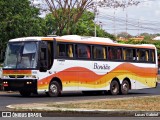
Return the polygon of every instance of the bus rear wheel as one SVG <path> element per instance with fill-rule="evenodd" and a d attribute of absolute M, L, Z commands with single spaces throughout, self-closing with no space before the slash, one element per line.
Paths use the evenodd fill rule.
<path fill-rule="evenodd" d="M 18 92 L 22 95 L 21 96 L 25 97 L 29 97 L 31 94 L 31 92 L 29 91 L 22 90 Z"/>
<path fill-rule="evenodd" d="M 124 80 L 121 85 L 121 94 L 125 95 L 128 94 L 129 89 L 130 85 L 129 87 L 129 82 L 126 80 Z"/>
<path fill-rule="evenodd" d="M 110 94 L 115 95 L 119 94 L 119 87 L 120 89 L 119 83 L 115 80 L 113 80 L 110 85 L 110 92 L 109 90 Z"/>
<path fill-rule="evenodd" d="M 49 90 L 46 94 L 51 97 L 56 97 L 61 95 L 61 88 L 58 82 L 56 81 L 52 81 L 49 86 Z"/>

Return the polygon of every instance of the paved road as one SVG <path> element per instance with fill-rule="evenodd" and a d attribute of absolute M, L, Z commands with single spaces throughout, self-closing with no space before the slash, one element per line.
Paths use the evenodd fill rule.
<path fill-rule="evenodd" d="M 142 96 L 159 95 L 160 95 L 160 84 L 158 84 L 157 88 L 148 89 L 138 90 L 134 90 L 130 91 L 128 95 L 119 95 L 115 96 L 111 95 L 87 95 L 89 96 L 83 95 L 81 92 L 65 93 L 61 95 L 63 96 L 59 97 L 48 97 L 44 94 L 38 95 L 33 95 L 30 97 L 22 97 L 18 94 L 20 93 L 12 93 L 0 92 L 0 111 L 4 111 L 9 110 L 5 107 L 8 105 L 14 104 L 31 103 L 48 102 L 54 102 L 71 101 L 84 100 L 99 99 L 103 99 L 118 98 L 129 97 Z"/>

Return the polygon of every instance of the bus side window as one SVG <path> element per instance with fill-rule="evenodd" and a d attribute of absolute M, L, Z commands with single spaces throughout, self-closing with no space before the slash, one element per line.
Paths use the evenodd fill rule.
<path fill-rule="evenodd" d="M 155 53 L 152 49 L 152 61 L 155 62 Z"/>
<path fill-rule="evenodd" d="M 62 44 L 58 44 L 57 47 L 57 53 L 58 57 L 71 58 L 73 58 L 73 46 L 74 45 L 70 44 L 60 43 Z"/>
<path fill-rule="evenodd" d="M 147 61 L 148 63 L 149 59 L 149 51 L 147 49 L 145 52 L 145 61 Z"/>
<path fill-rule="evenodd" d="M 126 60 L 126 51 L 127 50 L 123 49 L 123 60 Z"/>
<path fill-rule="evenodd" d="M 127 48 L 125 49 L 123 49 L 123 59 L 126 61 L 132 61 L 136 58 L 133 57 L 133 49 L 128 48 L 130 49 Z"/>
<path fill-rule="evenodd" d="M 103 49 L 103 59 L 106 59 L 106 50 L 104 46 Z"/>
<path fill-rule="evenodd" d="M 136 61 L 137 59 L 136 53 L 136 49 L 132 48 L 134 49 L 130 48 L 123 48 L 123 60 L 128 61 Z"/>
<path fill-rule="evenodd" d="M 145 58 L 146 58 L 145 54 L 146 56 L 145 51 L 146 50 L 138 49 L 137 53 L 138 57 L 138 59 L 136 60 L 143 62 L 147 61 L 146 60 Z"/>
<path fill-rule="evenodd" d="M 93 47 L 93 58 L 96 59 L 97 58 L 97 54 L 96 49 L 97 48 Z"/>
<path fill-rule="evenodd" d="M 58 50 L 57 49 L 58 52 L 57 53 L 59 57 L 63 57 L 66 56 L 65 49 L 66 48 L 65 44 L 58 44 L 57 48 Z"/>
<path fill-rule="evenodd" d="M 68 57 L 73 58 L 73 47 L 70 43 L 68 46 L 67 44 L 67 50 L 68 52 L 67 51 Z"/>
<path fill-rule="evenodd" d="M 150 62 L 153 62 L 151 63 L 155 62 L 155 54 L 154 50 L 150 50 Z"/>
<path fill-rule="evenodd" d="M 90 58 L 90 51 L 89 47 L 86 47 L 87 54 L 87 58 Z"/>
<path fill-rule="evenodd" d="M 93 49 L 94 54 L 93 55 L 94 59 L 106 59 L 106 52 L 105 47 L 99 46 L 94 46 Z"/>
<path fill-rule="evenodd" d="M 117 60 L 121 60 L 122 58 L 122 53 L 120 48 L 118 48 L 117 51 Z"/>
<path fill-rule="evenodd" d="M 141 51 L 137 50 L 137 61 L 141 60 L 140 59 L 140 52 Z"/>
<path fill-rule="evenodd" d="M 86 45 L 77 45 L 77 50 L 76 48 L 77 52 L 77 57 L 80 58 L 88 58 L 89 59 L 91 57 L 90 52 L 90 47 Z"/>
<path fill-rule="evenodd" d="M 133 61 L 136 61 L 137 60 L 136 49 L 133 49 Z"/>
<path fill-rule="evenodd" d="M 109 46 L 108 51 L 108 60 L 112 60 L 113 58 L 113 56 L 111 48 Z"/>
<path fill-rule="evenodd" d="M 122 58 L 122 53 L 121 48 L 115 47 L 108 47 L 108 60 L 121 60 Z"/>

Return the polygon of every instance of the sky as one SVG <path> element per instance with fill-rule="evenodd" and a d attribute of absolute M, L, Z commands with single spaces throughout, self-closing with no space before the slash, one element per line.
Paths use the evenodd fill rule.
<path fill-rule="evenodd" d="M 113 9 L 115 8 L 102 8 L 98 7 L 98 13 L 97 17 L 96 22 L 101 25 L 103 29 L 104 29 L 108 32 L 116 35 L 121 32 L 127 32 L 130 34 L 135 36 L 140 34 L 141 33 L 147 33 L 145 32 L 152 34 L 160 33 L 160 0 L 139 0 L 141 3 L 136 6 L 131 6 L 125 9 L 121 8 Z"/>
<path fill-rule="evenodd" d="M 98 11 L 98 15 L 97 15 L 95 20 L 97 24 L 98 24 L 106 31 L 112 34 L 114 34 L 116 35 L 121 32 L 126 32 L 132 35 L 136 36 L 141 34 L 142 33 L 148 33 L 153 34 L 160 33 L 160 0 L 133 0 L 135 1 L 139 1 L 141 2 L 137 5 L 139 6 L 130 6 L 125 9 L 121 8 L 113 9 L 115 8 L 101 7 L 97 7 Z M 44 0 L 33 0 L 36 2 L 34 3 L 39 3 L 40 1 L 44 3 Z M 99 0 L 95 0 L 93 1 L 97 1 Z M 123 0 L 119 0 L 117 1 L 121 1 Z"/>

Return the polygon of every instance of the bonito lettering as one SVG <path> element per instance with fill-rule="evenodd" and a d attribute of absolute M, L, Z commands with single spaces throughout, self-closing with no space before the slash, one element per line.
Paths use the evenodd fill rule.
<path fill-rule="evenodd" d="M 98 63 L 94 63 L 94 69 L 109 70 L 110 68 L 110 66 L 108 64 L 98 65 Z"/>

